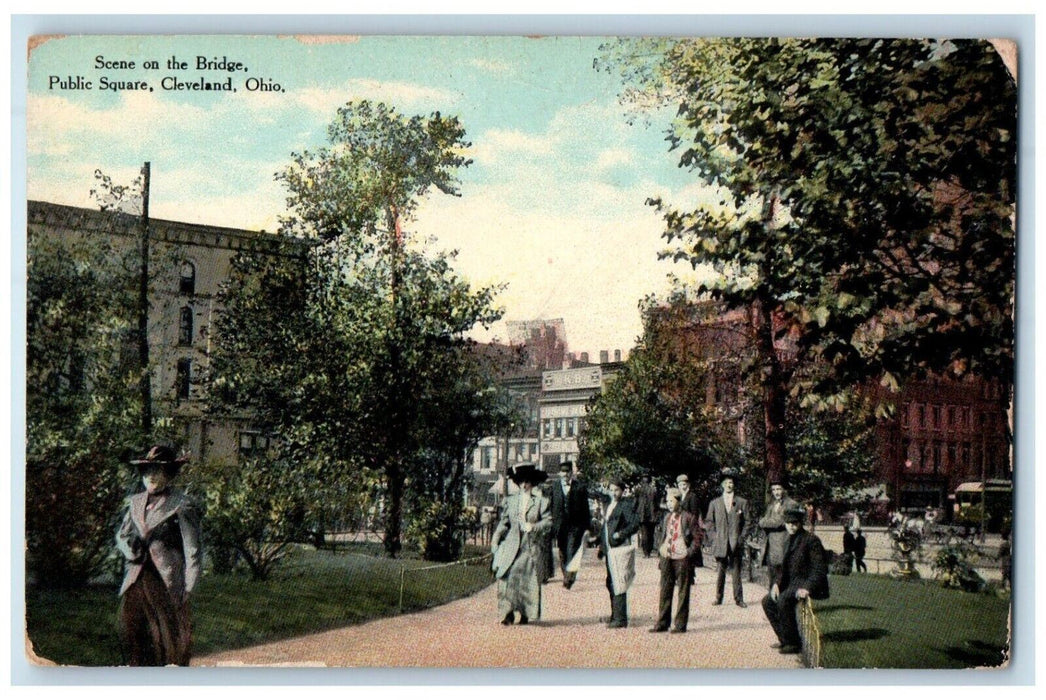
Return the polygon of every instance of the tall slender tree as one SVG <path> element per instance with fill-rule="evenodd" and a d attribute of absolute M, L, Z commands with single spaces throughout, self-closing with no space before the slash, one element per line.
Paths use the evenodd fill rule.
<path fill-rule="evenodd" d="M 370 354 L 350 353 L 366 371 L 360 377 L 357 394 L 366 437 L 359 447 L 370 468 L 383 475 L 386 492 L 385 549 L 393 557 L 401 548 L 402 508 L 409 464 L 421 447 L 419 423 L 423 397 L 439 359 L 464 342 L 462 334 L 477 323 L 489 323 L 499 314 L 492 308 L 493 288 L 474 290 L 453 275 L 447 256 L 428 258 L 410 250 L 407 229 L 423 196 L 433 190 L 458 196 L 457 171 L 471 162 L 463 153 L 470 146 L 458 118 L 439 114 L 406 116 L 383 104 L 360 100 L 341 107 L 328 129 L 329 147 L 293 154 L 291 165 L 275 176 L 288 188 L 288 215 L 282 223 L 283 232 L 326 242 L 332 256 L 328 264 L 339 266 L 355 292 L 368 296 L 370 304 L 340 305 L 340 328 L 354 327 L 354 337 L 367 336 L 360 346 Z"/>

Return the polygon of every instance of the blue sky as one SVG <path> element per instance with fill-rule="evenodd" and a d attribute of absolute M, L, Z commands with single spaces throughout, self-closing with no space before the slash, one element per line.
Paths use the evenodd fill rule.
<path fill-rule="evenodd" d="M 661 194 L 676 202 L 691 202 L 701 194 L 667 151 L 664 135 L 667 114 L 646 125 L 629 126 L 617 100 L 618 78 L 592 69 L 601 38 L 445 37 L 337 37 L 303 40 L 292 37 L 93 37 L 52 38 L 31 52 L 27 112 L 28 194 L 30 198 L 89 207 L 95 168 L 129 183 L 146 159 L 152 163 L 151 213 L 154 217 L 272 231 L 283 209 L 284 193 L 272 175 L 289 162 L 291 152 L 324 144 L 326 126 L 341 103 L 362 98 L 385 101 L 406 114 L 440 112 L 459 116 L 465 126 L 474 164 L 461 173 L 461 199 L 431 194 L 421 208 L 413 230 L 438 248 L 459 250 L 458 270 L 476 284 L 507 283 L 499 299 L 509 320 L 564 317 L 570 349 L 580 352 L 630 348 L 641 329 L 636 304 L 647 292 L 665 292 L 671 265 L 657 261 L 661 224 L 645 198 Z M 243 62 L 248 72 L 234 74 L 238 93 L 164 91 L 159 87 L 162 77 L 224 79 L 224 72 L 168 71 L 165 62 L 173 55 L 192 64 L 196 55 Z M 102 75 L 112 80 L 147 80 L 153 92 L 97 90 Z M 252 76 L 277 81 L 285 92 L 246 92 L 242 80 Z M 93 80 L 94 90 L 50 89 L 51 78 Z M 96 69 L 96 57 L 135 62 L 135 70 Z M 160 62 L 161 70 L 143 70 L 141 63 L 152 58 Z M 503 325 L 477 338 L 506 337 Z"/>

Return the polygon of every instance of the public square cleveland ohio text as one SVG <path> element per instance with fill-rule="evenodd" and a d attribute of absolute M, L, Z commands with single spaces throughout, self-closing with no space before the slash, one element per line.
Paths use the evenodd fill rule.
<path fill-rule="evenodd" d="M 95 56 L 87 74 L 48 75 L 47 84 L 48 90 L 67 91 L 109 91 L 115 93 L 142 91 L 153 92 L 157 89 L 167 92 L 220 92 L 235 93 L 242 92 L 285 93 L 285 87 L 273 77 L 250 76 L 248 65 L 227 56 L 194 56 L 190 59 L 173 55 L 162 61 L 153 59 L 135 60 L 111 57 L 100 54 Z"/>

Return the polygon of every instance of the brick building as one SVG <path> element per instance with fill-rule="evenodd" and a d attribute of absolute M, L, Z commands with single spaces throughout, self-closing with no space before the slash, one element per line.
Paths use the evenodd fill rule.
<path fill-rule="evenodd" d="M 897 394 L 878 397 L 895 404 L 894 418 L 878 422 L 875 439 L 876 471 L 885 489 L 890 508 L 943 508 L 946 514 L 953 513 L 953 495 L 961 483 L 1012 479 L 1007 411 L 1000 401 L 1001 387 L 976 376 L 961 381 L 934 377 L 903 382 Z M 714 302 L 696 303 L 651 309 L 646 322 L 659 325 L 653 341 L 661 343 L 660 352 L 667 358 L 688 357 L 706 369 L 705 402 L 724 422 L 735 422 L 739 443 L 754 437 L 746 426 L 746 409 L 741 367 L 754 345 L 749 316 L 745 310 L 721 310 Z M 787 360 L 795 343 L 786 334 L 776 339 L 779 354 Z M 877 383 L 872 383 L 869 390 L 883 392 Z"/>

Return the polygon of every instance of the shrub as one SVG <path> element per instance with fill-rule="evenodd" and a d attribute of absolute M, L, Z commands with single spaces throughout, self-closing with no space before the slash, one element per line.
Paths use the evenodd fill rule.
<path fill-rule="evenodd" d="M 935 579 L 939 581 L 943 587 L 960 589 L 969 592 L 980 592 L 985 590 L 987 582 L 973 568 L 968 562 L 975 550 L 964 542 L 947 546 L 938 551 L 932 567 Z"/>
<path fill-rule="evenodd" d="M 459 504 L 442 501 L 432 501 L 412 513 L 405 532 L 406 538 L 416 545 L 423 559 L 433 561 L 455 561 L 460 557 L 466 532 L 474 528 L 476 520 L 476 510 L 465 508 Z"/>
<path fill-rule="evenodd" d="M 829 573 L 835 575 L 849 575 L 853 567 L 853 555 L 850 553 L 839 554 L 829 551 Z"/>

